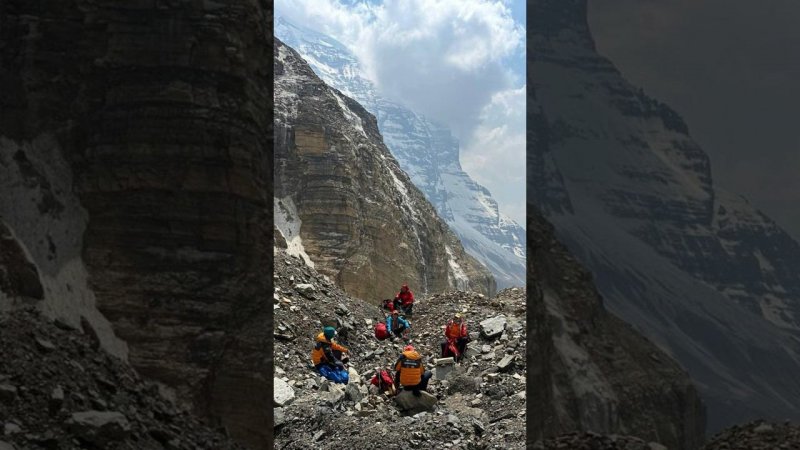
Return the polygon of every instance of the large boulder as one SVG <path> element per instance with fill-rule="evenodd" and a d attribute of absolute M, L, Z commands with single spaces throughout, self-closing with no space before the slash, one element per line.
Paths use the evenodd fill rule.
<path fill-rule="evenodd" d="M 278 378 L 274 378 L 274 402 L 275 406 L 284 406 L 290 403 L 295 397 L 295 393 L 293 388 L 286 382 Z"/>
<path fill-rule="evenodd" d="M 405 412 L 412 415 L 420 412 L 433 410 L 437 402 L 437 398 L 434 396 L 422 390 L 419 397 L 415 396 L 411 391 L 407 391 L 403 390 L 393 398 L 398 407 Z"/>
<path fill-rule="evenodd" d="M 490 339 L 501 336 L 507 325 L 507 319 L 503 316 L 497 316 L 485 320 L 480 322 L 481 332 L 486 338 Z"/>

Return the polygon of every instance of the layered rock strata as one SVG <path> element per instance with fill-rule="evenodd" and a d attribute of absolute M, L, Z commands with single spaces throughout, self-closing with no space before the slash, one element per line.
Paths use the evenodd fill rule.
<path fill-rule="evenodd" d="M 405 281 L 418 293 L 441 291 L 452 288 L 494 294 L 495 282 L 490 272 L 465 252 L 457 238 L 403 171 L 383 143 L 375 118 L 356 102 L 322 82 L 295 51 L 276 40 L 275 85 L 276 124 L 275 167 L 276 223 L 285 224 L 284 229 L 296 229 L 296 250 L 308 256 L 318 271 L 328 276 L 351 295 L 374 301 L 391 295 Z"/>

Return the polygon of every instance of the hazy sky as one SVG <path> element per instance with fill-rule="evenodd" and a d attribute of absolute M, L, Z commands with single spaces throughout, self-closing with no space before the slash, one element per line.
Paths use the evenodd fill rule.
<path fill-rule="evenodd" d="M 346 45 L 357 56 L 381 95 L 404 104 L 413 110 L 449 126 L 461 144 L 461 162 L 465 171 L 491 191 L 502 212 L 524 226 L 525 216 L 525 2 L 521 0 L 377 0 L 369 1 L 325 0 L 280 0 L 275 2 L 275 13 L 295 23 L 329 35 Z"/>
<path fill-rule="evenodd" d="M 600 52 L 611 59 L 629 81 L 644 88 L 646 93 L 670 105 L 686 120 L 692 135 L 711 158 L 715 183 L 730 191 L 744 195 L 756 207 L 774 219 L 796 238 L 800 238 L 800 100 L 800 0 L 590 0 L 590 25 Z"/>

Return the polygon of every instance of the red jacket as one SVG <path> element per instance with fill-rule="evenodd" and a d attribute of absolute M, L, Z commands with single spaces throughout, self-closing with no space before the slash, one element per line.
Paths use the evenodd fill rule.
<path fill-rule="evenodd" d="M 445 327 L 445 336 L 449 339 L 463 338 L 468 336 L 467 327 L 465 322 L 462 322 L 460 326 L 451 319 Z"/>
<path fill-rule="evenodd" d="M 413 293 L 409 290 L 405 292 L 398 292 L 395 298 L 401 300 L 401 305 L 405 307 L 411 305 L 414 301 L 414 297 Z"/>

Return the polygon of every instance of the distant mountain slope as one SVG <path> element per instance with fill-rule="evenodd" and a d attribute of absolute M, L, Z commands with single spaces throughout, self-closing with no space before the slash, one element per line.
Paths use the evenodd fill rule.
<path fill-rule="evenodd" d="M 488 267 L 494 275 L 499 287 L 523 286 L 525 277 L 525 231 L 520 225 L 499 212 L 498 206 L 488 190 L 474 181 L 462 170 L 459 159 L 459 144 L 447 128 L 379 95 L 370 81 L 364 76 L 358 60 L 346 47 L 331 37 L 292 24 L 282 18 L 277 18 L 275 28 L 276 36 L 300 53 L 319 77 L 328 84 L 354 99 L 376 116 L 379 128 L 387 146 L 416 185 L 460 238 L 466 251 Z"/>
<path fill-rule="evenodd" d="M 688 127 L 675 112 L 628 83 L 611 63 L 597 53 L 586 21 L 586 0 L 538 0 L 531 4 L 528 40 L 529 58 L 528 111 L 531 122 L 528 141 L 534 190 L 529 196 L 555 226 L 560 237 L 596 276 L 597 284 L 610 309 L 668 350 L 691 374 L 708 403 L 710 430 L 755 417 L 800 419 L 800 273 L 800 246 L 773 222 L 743 200 L 713 185 L 710 160 L 688 133 Z"/>
<path fill-rule="evenodd" d="M 320 80 L 296 51 L 276 40 L 275 81 L 275 175 L 274 180 L 276 225 L 297 254 L 305 255 L 319 272 L 328 276 L 351 295 L 374 302 L 391 295 L 405 281 L 418 293 L 437 292 L 455 288 L 492 295 L 496 287 L 494 279 L 487 269 L 466 253 L 457 238 L 403 171 L 383 143 L 375 118 L 356 102 Z"/>

